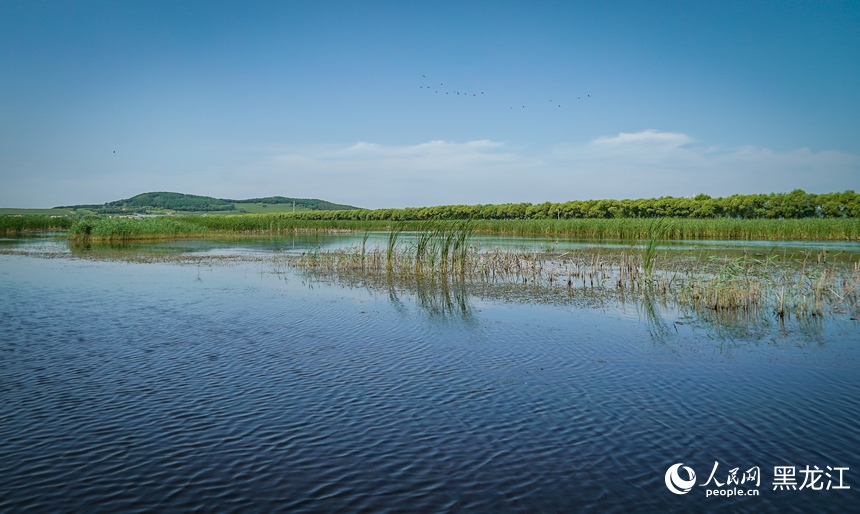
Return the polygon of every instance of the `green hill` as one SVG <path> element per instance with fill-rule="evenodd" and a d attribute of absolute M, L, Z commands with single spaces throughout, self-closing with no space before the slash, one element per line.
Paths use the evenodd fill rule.
<path fill-rule="evenodd" d="M 99 204 L 60 206 L 55 209 L 67 209 L 77 212 L 82 210 L 102 214 L 138 214 L 175 212 L 188 214 L 197 213 L 248 213 L 332 210 L 353 210 L 358 208 L 353 206 L 337 204 L 319 199 L 306 199 L 277 196 L 244 200 L 221 199 L 205 196 L 168 192 L 151 192 L 137 195 L 131 198 Z"/>

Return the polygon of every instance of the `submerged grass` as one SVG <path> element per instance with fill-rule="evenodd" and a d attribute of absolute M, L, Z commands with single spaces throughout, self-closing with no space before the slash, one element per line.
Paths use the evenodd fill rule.
<path fill-rule="evenodd" d="M 770 282 L 769 277 L 761 269 L 761 261 L 743 257 L 721 262 L 716 272 L 701 276 L 690 277 L 679 292 L 679 303 L 693 306 L 697 312 L 706 309 L 720 311 L 740 313 L 754 313 L 762 303 L 764 297 L 765 285 Z"/>
<path fill-rule="evenodd" d="M 421 233 L 412 245 L 398 244 L 394 236 L 384 251 L 352 248 L 286 257 L 288 265 L 313 277 L 368 285 L 417 284 L 456 285 L 486 292 L 491 289 L 514 298 L 539 300 L 535 294 L 550 297 L 555 300 L 588 298 L 657 301 L 719 318 L 748 321 L 768 317 L 782 320 L 790 318 L 807 319 L 828 315 L 860 318 L 860 261 L 815 261 L 812 251 L 785 259 L 774 255 L 763 259 L 748 256 L 699 258 L 685 255 L 658 261 L 653 258 L 653 250 L 633 251 L 580 250 L 567 252 L 486 250 L 470 243 L 471 225 L 464 224 L 443 229 L 433 228 Z"/>
<path fill-rule="evenodd" d="M 825 318 L 860 319 L 860 261 L 857 254 L 844 252 L 831 255 L 825 250 L 729 252 L 717 256 L 713 250 L 659 251 L 656 244 L 633 244 L 624 249 L 588 248 L 565 251 L 553 250 L 517 251 L 483 247 L 473 240 L 474 222 L 425 223 L 418 232 L 403 238 L 407 225 L 401 223 L 387 238 L 369 248 L 370 231 L 365 231 L 358 245 L 328 252 L 317 249 L 301 254 L 279 253 L 274 259 L 277 268 L 290 267 L 313 279 L 392 290 L 399 289 L 430 295 L 453 291 L 497 299 L 528 302 L 602 302 L 606 300 L 637 301 L 646 306 L 673 305 L 718 322 L 745 322 L 767 320 L 791 320 L 816 321 Z M 72 256 L 138 261 L 163 260 L 198 261 L 225 257 L 164 255 L 165 250 L 119 240 L 99 242 L 96 238 L 70 241 Z M 657 241 L 669 224 L 652 226 L 652 240 Z M 159 221 L 155 234 L 164 233 L 167 220 L 151 219 L 148 223 Z M 133 236 L 148 235 L 139 223 Z M 175 231 L 198 229 L 177 223 Z M 92 229 L 90 233 L 98 237 L 102 234 Z M 115 233 L 126 234 L 114 226 Z M 63 256 L 54 251 L 48 256 Z M 258 260 L 272 259 L 258 256 Z"/>

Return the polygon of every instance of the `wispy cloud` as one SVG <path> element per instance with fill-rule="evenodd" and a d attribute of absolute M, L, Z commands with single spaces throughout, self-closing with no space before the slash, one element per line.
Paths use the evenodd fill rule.
<path fill-rule="evenodd" d="M 242 198 L 272 195 L 321 198 L 370 208 L 483 203 L 565 201 L 574 199 L 691 196 L 701 192 L 716 196 L 804 189 L 813 192 L 838 191 L 856 187 L 860 161 L 857 155 L 832 150 L 816 151 L 807 148 L 779 151 L 754 146 L 728 147 L 708 145 L 685 133 L 652 130 L 599 137 L 585 143 L 536 148 L 489 140 L 459 142 L 435 140 L 412 145 L 389 145 L 367 142 L 337 145 L 310 145 L 248 151 L 241 156 L 230 154 L 232 160 L 177 163 L 156 173 L 144 163 L 116 178 L 105 172 L 90 179 L 87 201 L 97 192 L 100 202 L 149 190 L 169 190 L 231 198 Z M 40 198 L 56 198 L 52 203 L 76 203 L 69 195 L 76 185 L 45 177 L 30 185 L 18 174 L 23 183 L 9 183 L 13 191 L 39 190 Z M 3 202 L 17 205 L 20 194 L 16 196 Z M 88 183 L 79 177 L 78 184 Z"/>
<path fill-rule="evenodd" d="M 425 143 L 403 146 L 393 146 L 361 142 L 341 148 L 325 146 L 305 147 L 275 158 L 276 161 L 310 160 L 319 163 L 344 163 L 353 164 L 372 163 L 375 168 L 392 168 L 408 171 L 430 170 L 440 172 L 456 172 L 464 167 L 482 167 L 487 165 L 502 164 L 517 160 L 521 157 L 508 149 L 504 143 L 485 140 L 460 143 L 436 140 Z"/>
<path fill-rule="evenodd" d="M 581 178 L 592 186 L 599 197 L 636 197 L 670 195 L 692 195 L 702 192 L 714 195 L 779 191 L 801 188 L 813 191 L 832 191 L 853 187 L 860 160 L 857 155 L 831 150 L 817 152 L 804 148 L 783 152 L 752 146 L 732 148 L 704 145 L 687 134 L 646 130 L 635 133 L 621 133 L 616 136 L 598 138 L 585 145 L 563 145 L 555 148 L 553 162 L 579 173 Z"/>
<path fill-rule="evenodd" d="M 665 132 L 651 129 L 635 133 L 620 133 L 616 136 L 608 136 L 600 137 L 592 141 L 592 145 L 605 146 L 612 146 L 616 147 L 633 145 L 648 146 L 654 148 L 660 148 L 671 149 L 680 147 L 693 142 L 692 138 L 684 134 L 679 133 Z"/>
<path fill-rule="evenodd" d="M 652 130 L 599 137 L 585 144 L 568 144 L 542 149 L 515 146 L 504 142 L 485 140 L 458 142 L 436 140 L 413 145 L 387 145 L 364 142 L 341 146 L 321 145 L 291 148 L 251 165 L 236 178 L 248 187 L 326 198 L 371 207 L 475 203 L 560 201 L 587 198 L 631 198 L 669 195 L 688 196 L 703 192 L 713 195 L 781 191 L 803 188 L 812 191 L 842 190 L 853 187 L 860 161 L 856 155 L 835 151 L 814 151 L 804 148 L 783 152 L 752 146 L 732 148 L 706 145 L 687 134 Z"/>
<path fill-rule="evenodd" d="M 501 142 L 482 140 L 461 143 L 437 140 L 414 145 L 385 145 L 363 142 L 345 146 L 311 146 L 296 148 L 253 164 L 241 176 L 246 185 L 249 178 L 259 185 L 281 183 L 290 184 L 291 194 L 331 198 L 344 202 L 376 207 L 476 202 L 482 197 L 481 191 L 494 188 L 499 184 L 508 184 L 520 174 L 543 165 L 541 161 L 523 151 Z"/>

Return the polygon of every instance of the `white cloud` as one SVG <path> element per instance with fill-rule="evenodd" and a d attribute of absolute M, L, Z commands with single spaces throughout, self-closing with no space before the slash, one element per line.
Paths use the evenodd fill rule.
<path fill-rule="evenodd" d="M 646 145 L 655 148 L 673 149 L 693 142 L 694 140 L 688 136 L 680 133 L 662 132 L 650 129 L 636 133 L 620 133 L 616 136 L 612 137 L 606 136 L 597 138 L 591 142 L 595 145 L 602 145 L 619 147 L 623 145 L 628 146 L 633 144 Z"/>
<path fill-rule="evenodd" d="M 295 148 L 252 165 L 241 177 L 246 182 L 252 176 L 260 186 L 280 182 L 288 186 L 273 187 L 269 190 L 289 190 L 291 195 L 320 197 L 340 202 L 375 207 L 477 202 L 482 196 L 481 191 L 494 188 L 498 183 L 509 184 L 511 179 L 526 170 L 541 166 L 541 162 L 500 142 L 483 140 L 461 143 L 437 140 L 414 145 L 395 146 L 362 142 L 347 146 L 335 147 L 326 145 Z"/>
<path fill-rule="evenodd" d="M 703 145 L 688 134 L 651 130 L 597 138 L 585 144 L 570 144 L 541 149 L 520 147 L 497 141 L 481 140 L 462 143 L 436 140 L 413 145 L 385 145 L 366 142 L 338 146 L 324 145 L 297 147 L 254 164 L 237 177 L 256 190 L 288 191 L 290 195 L 319 197 L 369 207 L 408 206 L 465 203 L 534 202 L 592 198 L 630 198 L 664 196 L 690 196 L 703 192 L 714 196 L 791 190 L 797 188 L 820 192 L 855 188 L 859 156 L 836 151 L 815 152 L 805 148 L 782 152 L 751 146 L 728 148 Z"/>
<path fill-rule="evenodd" d="M 690 196 L 703 191 L 716 197 L 738 193 L 756 193 L 791 190 L 797 188 L 818 192 L 842 190 L 855 187 L 859 159 L 856 155 L 835 151 L 814 152 L 807 148 L 783 152 L 751 146 L 732 148 L 702 145 L 687 134 L 648 130 L 636 133 L 622 133 L 617 136 L 598 138 L 585 145 L 563 145 L 555 148 L 553 162 L 576 173 L 589 189 L 588 197 L 625 198 L 650 197 L 667 195 Z"/>
<path fill-rule="evenodd" d="M 684 133 L 649 130 L 601 137 L 582 144 L 567 144 L 546 148 L 532 148 L 491 140 L 459 142 L 437 140 L 411 145 L 389 145 L 367 142 L 342 145 L 307 145 L 224 154 L 226 159 L 177 163 L 155 174 L 146 162 L 137 164 L 137 169 L 113 176 L 104 173 L 90 180 L 42 179 L 33 184 L 8 182 L 10 192 L 3 205 L 26 205 L 19 191 L 39 191 L 40 205 L 49 197 L 51 204 L 80 203 L 69 193 L 86 188 L 86 201 L 102 202 L 150 190 L 168 190 L 230 198 L 245 198 L 274 195 L 317 198 L 371 208 L 486 203 L 564 201 L 575 199 L 692 196 L 702 192 L 714 196 L 785 191 L 801 188 L 814 193 L 858 188 L 860 160 L 857 155 L 832 150 L 816 151 L 804 148 L 781 152 L 754 146 L 731 148 L 707 145 Z"/>

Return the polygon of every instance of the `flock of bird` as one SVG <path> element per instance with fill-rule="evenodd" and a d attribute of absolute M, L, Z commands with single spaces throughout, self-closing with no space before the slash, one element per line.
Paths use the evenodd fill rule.
<path fill-rule="evenodd" d="M 451 96 L 474 97 L 482 96 L 485 94 L 483 91 L 470 93 L 452 89 L 445 90 L 444 83 L 440 82 L 438 86 L 431 84 L 420 84 L 418 88 L 437 94 L 443 94 Z M 590 94 L 577 96 L 577 100 L 588 99 L 592 98 Z M 549 98 L 549 103 L 554 104 L 556 107 L 561 108 L 561 104 L 550 99 Z M 422 82 L 428 82 L 426 75 L 422 75 Z M 521 108 L 526 108 L 526 105 L 521 105 Z M 514 106 L 510 106 L 510 109 L 514 109 Z"/>

